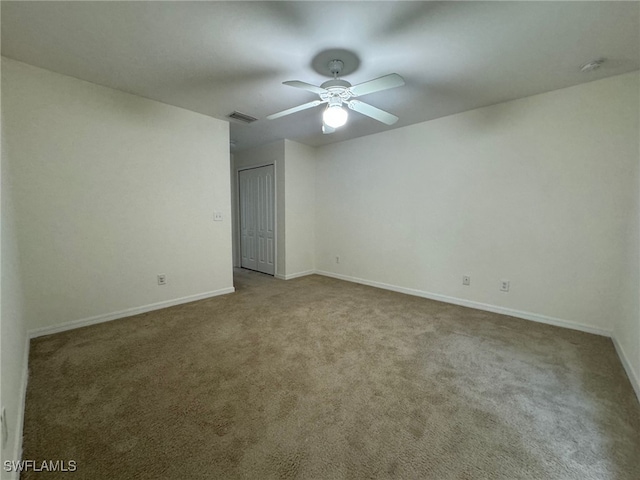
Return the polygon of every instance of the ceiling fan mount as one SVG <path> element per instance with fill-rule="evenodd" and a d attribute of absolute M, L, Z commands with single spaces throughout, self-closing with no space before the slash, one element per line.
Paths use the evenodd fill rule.
<path fill-rule="evenodd" d="M 328 104 L 323 116 L 322 133 L 329 134 L 335 132 L 336 128 L 343 126 L 346 122 L 349 113 L 343 108 L 344 104 L 350 109 L 388 125 L 397 123 L 398 117 L 371 105 L 357 100 L 356 97 L 404 85 L 404 80 L 400 75 L 393 73 L 354 86 L 348 81 L 338 78 L 343 71 L 344 63 L 341 59 L 334 58 L 328 61 L 328 70 L 334 78 L 323 83 L 319 87 L 305 82 L 295 80 L 282 83 L 286 85 L 306 90 L 318 95 L 320 99 L 267 116 L 266 119 L 275 119 L 326 103 Z"/>
<path fill-rule="evenodd" d="M 331 48 L 322 51 L 315 55 L 311 62 L 310 67 L 317 73 L 322 76 L 329 77 L 335 77 L 331 67 L 341 69 L 337 76 L 347 76 L 352 74 L 358 70 L 360 65 L 360 60 L 358 56 L 355 52 L 349 50 L 336 48 Z M 333 60 L 339 60 L 343 64 L 334 64 Z"/>
<path fill-rule="evenodd" d="M 344 63 L 342 60 L 338 59 L 333 59 L 328 63 L 329 70 L 334 77 L 335 78 L 339 76 L 342 71 L 344 67 Z"/>

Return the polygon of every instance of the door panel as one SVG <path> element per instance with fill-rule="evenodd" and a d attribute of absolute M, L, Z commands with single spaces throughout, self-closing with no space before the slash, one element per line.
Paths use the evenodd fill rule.
<path fill-rule="evenodd" d="M 249 173 L 252 171 L 248 170 L 239 172 L 239 178 L 240 210 L 241 232 L 241 266 L 247 268 L 256 270 L 257 266 L 255 247 L 255 234 L 253 204 L 253 190 L 252 186 L 253 180 L 253 176 Z"/>
<path fill-rule="evenodd" d="M 275 209 L 274 168 L 272 164 L 268 166 L 239 171 L 239 186 L 241 234 L 241 266 L 273 275 L 275 271 Z"/>

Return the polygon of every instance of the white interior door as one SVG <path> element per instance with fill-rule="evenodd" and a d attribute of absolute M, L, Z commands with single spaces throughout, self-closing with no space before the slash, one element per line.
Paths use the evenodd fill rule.
<path fill-rule="evenodd" d="M 246 268 L 273 275 L 275 271 L 275 208 L 274 169 L 272 165 L 239 171 L 239 192 L 241 236 L 241 267 Z"/>

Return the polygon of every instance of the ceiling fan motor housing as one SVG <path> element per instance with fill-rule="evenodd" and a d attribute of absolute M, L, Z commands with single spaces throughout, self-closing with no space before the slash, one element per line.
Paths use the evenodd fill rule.
<path fill-rule="evenodd" d="M 351 84 L 344 80 L 337 79 L 333 79 L 323 83 L 320 87 L 326 90 L 326 93 L 321 93 L 320 96 L 323 101 L 327 101 L 333 98 L 338 98 L 342 101 L 346 101 L 353 96 L 350 90 Z"/>
<path fill-rule="evenodd" d="M 321 88 L 327 89 L 328 90 L 332 88 L 339 89 L 346 89 L 351 87 L 351 84 L 347 81 L 339 79 L 333 79 L 325 82 L 321 84 Z"/>

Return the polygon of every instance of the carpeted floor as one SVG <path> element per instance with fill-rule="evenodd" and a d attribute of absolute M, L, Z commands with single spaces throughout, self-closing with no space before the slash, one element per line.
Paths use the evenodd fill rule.
<path fill-rule="evenodd" d="M 370 478 L 435 479 L 640 479 L 640 407 L 609 339 L 318 276 L 282 281 L 254 272 L 237 271 L 236 293 L 32 340 L 24 444 L 24 459 L 76 460 L 75 474 L 28 473 L 21 478 L 109 479 L 361 479 Z"/>

